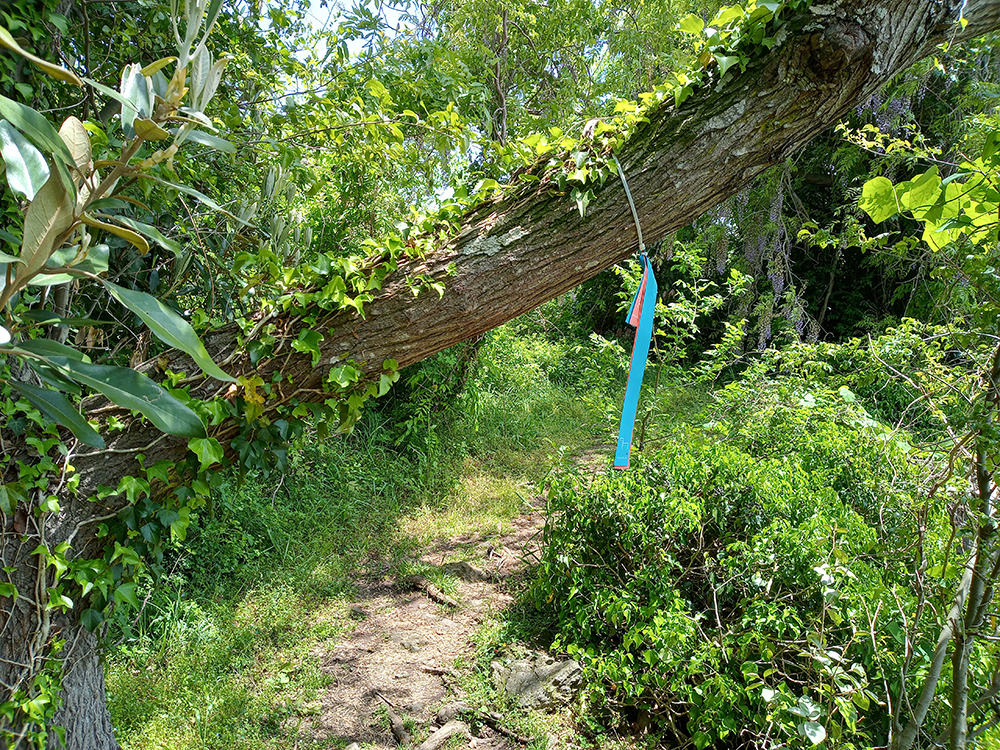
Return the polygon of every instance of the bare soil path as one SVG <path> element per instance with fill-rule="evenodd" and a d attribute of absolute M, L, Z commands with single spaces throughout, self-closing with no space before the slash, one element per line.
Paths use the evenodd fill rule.
<path fill-rule="evenodd" d="M 456 680 L 455 664 L 463 659 L 470 664 L 475 650 L 471 638 L 487 615 L 511 605 L 511 578 L 538 558 L 540 534 L 544 521 L 544 498 L 536 497 L 527 512 L 511 520 L 509 529 L 502 534 L 466 534 L 443 541 L 423 552 L 417 565 L 428 573 L 426 577 L 441 581 L 445 575 L 455 580 L 446 593 L 458 603 L 457 608 L 433 600 L 429 594 L 443 593 L 433 586 L 416 589 L 411 581 L 379 576 L 358 582 L 359 596 L 349 604 L 342 616 L 351 622 L 333 650 L 315 654 L 332 681 L 322 698 L 316 726 L 317 738 L 359 744 L 366 748 L 397 748 L 397 742 L 390 730 L 388 707 L 404 721 L 415 745 L 432 733 L 436 713 L 441 706 L 464 697 Z M 464 747 L 498 748 L 512 741 L 484 727 L 478 737 L 467 738 Z"/>

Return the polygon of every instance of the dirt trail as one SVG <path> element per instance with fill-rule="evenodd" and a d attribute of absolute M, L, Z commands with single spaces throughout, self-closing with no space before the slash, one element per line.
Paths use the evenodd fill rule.
<path fill-rule="evenodd" d="M 474 656 L 470 638 L 488 614 L 512 604 L 508 579 L 537 558 L 545 499 L 538 497 L 530 511 L 511 521 L 511 530 L 501 536 L 468 534 L 445 541 L 425 551 L 419 560 L 427 566 L 439 566 L 457 581 L 452 595 L 460 605 L 456 608 L 434 602 L 424 590 L 410 588 L 389 578 L 360 582 L 358 595 L 345 616 L 355 620 L 333 650 L 316 654 L 332 682 L 321 699 L 321 714 L 317 717 L 316 738 L 358 743 L 368 748 L 395 748 L 397 744 L 390 731 L 385 700 L 403 720 L 412 719 L 416 726 L 411 729 L 415 745 L 429 735 L 436 711 L 442 703 L 463 698 L 452 668 L 457 658 Z M 499 748 L 507 742 L 502 736 L 488 736 L 488 728 L 467 743 L 466 747 Z"/>

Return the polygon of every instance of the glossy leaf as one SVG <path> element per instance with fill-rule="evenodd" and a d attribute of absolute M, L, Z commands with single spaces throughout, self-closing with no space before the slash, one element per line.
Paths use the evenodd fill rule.
<path fill-rule="evenodd" d="M 183 248 L 180 243 L 175 240 L 165 237 L 156 227 L 143 223 L 122 215 L 114 215 L 114 220 L 131 228 L 135 231 L 143 234 L 154 241 L 161 247 L 175 254 L 180 254 Z"/>
<path fill-rule="evenodd" d="M 63 357 L 52 357 L 48 361 L 69 377 L 101 393 L 114 403 L 124 408 L 137 411 L 147 417 L 158 429 L 169 434 L 190 437 L 205 437 L 205 428 L 199 417 L 188 407 L 147 376 L 127 368 L 86 363 Z"/>
<path fill-rule="evenodd" d="M 236 153 L 236 147 L 230 142 L 226 140 L 202 131 L 194 130 L 188 136 L 188 140 L 228 153 Z"/>
<path fill-rule="evenodd" d="M 39 338 L 25 340 L 17 345 L 18 349 L 43 357 L 64 357 L 86 362 L 90 362 L 89 357 L 82 352 L 72 347 L 47 338 Z"/>
<path fill-rule="evenodd" d="M 32 54 L 20 47 L 7 28 L 0 26 L 0 46 L 12 51 L 20 55 L 42 70 L 51 77 L 64 82 L 79 86 L 83 85 L 82 80 L 72 71 L 43 59 Z"/>
<path fill-rule="evenodd" d="M 157 337 L 169 345 L 188 353 L 207 375 L 226 382 L 236 382 L 236 380 L 224 372 L 214 362 L 203 344 L 189 324 L 174 311 L 149 294 L 121 287 L 110 282 L 105 282 L 106 287 L 116 299 L 140 317 Z"/>
<path fill-rule="evenodd" d="M 36 387 L 23 382 L 9 381 L 8 383 L 12 388 L 20 393 L 46 416 L 61 426 L 66 427 L 81 442 L 94 448 L 103 449 L 105 445 L 103 438 L 93 429 L 63 394 L 55 390 Z"/>
<path fill-rule="evenodd" d="M 146 255 L 149 251 L 149 246 L 147 241 L 139 234 L 128 228 L 109 223 L 102 222 L 87 214 L 80 216 L 83 223 L 92 228 L 100 229 L 118 236 L 127 241 L 138 249 L 141 255 Z"/>
<path fill-rule="evenodd" d="M 0 95 L 0 117 L 7 120 L 25 135 L 38 147 L 51 153 L 65 164 L 74 164 L 72 155 L 54 127 L 45 117 L 30 107 Z"/>
<path fill-rule="evenodd" d="M 7 182 L 11 189 L 29 200 L 33 200 L 36 194 L 48 179 L 50 174 L 49 166 L 43 154 L 16 129 L 8 121 L 0 121 L 0 149 L 6 168 Z"/>

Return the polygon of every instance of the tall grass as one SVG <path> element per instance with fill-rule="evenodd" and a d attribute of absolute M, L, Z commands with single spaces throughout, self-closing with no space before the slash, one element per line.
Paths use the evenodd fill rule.
<path fill-rule="evenodd" d="M 172 550 L 163 564 L 169 573 L 155 585 L 150 580 L 141 611 L 115 623 L 106 657 L 109 704 L 119 741 L 125 750 L 161 748 L 281 748 L 325 746 L 304 730 L 325 685 L 317 654 L 332 647 L 347 622 L 346 610 L 360 576 L 382 576 L 409 566 L 421 543 L 479 526 L 495 527 L 521 512 L 552 457 L 588 446 L 605 426 L 606 413 L 623 376 L 620 358 L 609 358 L 578 335 L 568 337 L 552 328 L 546 310 L 491 333 L 461 388 L 454 387 L 456 355 L 447 353 L 405 373 L 402 394 L 370 409 L 352 435 L 320 441 L 305 438 L 291 451 L 288 471 L 281 477 L 227 477 L 213 501 L 214 514 L 197 519 L 186 542 Z"/>

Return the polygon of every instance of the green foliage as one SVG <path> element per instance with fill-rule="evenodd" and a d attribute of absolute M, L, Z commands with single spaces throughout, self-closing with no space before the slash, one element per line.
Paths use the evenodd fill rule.
<path fill-rule="evenodd" d="M 591 679 L 591 701 L 617 711 L 650 713 L 659 731 L 704 747 L 747 741 L 809 747 L 825 735 L 830 746 L 862 748 L 885 743 L 889 721 L 881 691 L 884 682 L 898 682 L 898 669 L 905 656 L 894 636 L 902 626 L 897 610 L 916 600 L 909 573 L 919 471 L 908 459 L 909 444 L 871 418 L 849 390 L 827 391 L 789 379 L 765 388 L 761 381 L 725 388 L 715 420 L 703 427 L 676 427 L 663 447 L 644 458 L 636 470 L 600 476 L 588 486 L 575 475 L 556 475 L 549 483 L 549 519 L 545 530 L 546 550 L 532 595 L 536 605 L 558 619 L 555 645 L 582 660 Z M 944 514 L 930 512 L 927 539 L 938 546 L 947 535 Z"/>

